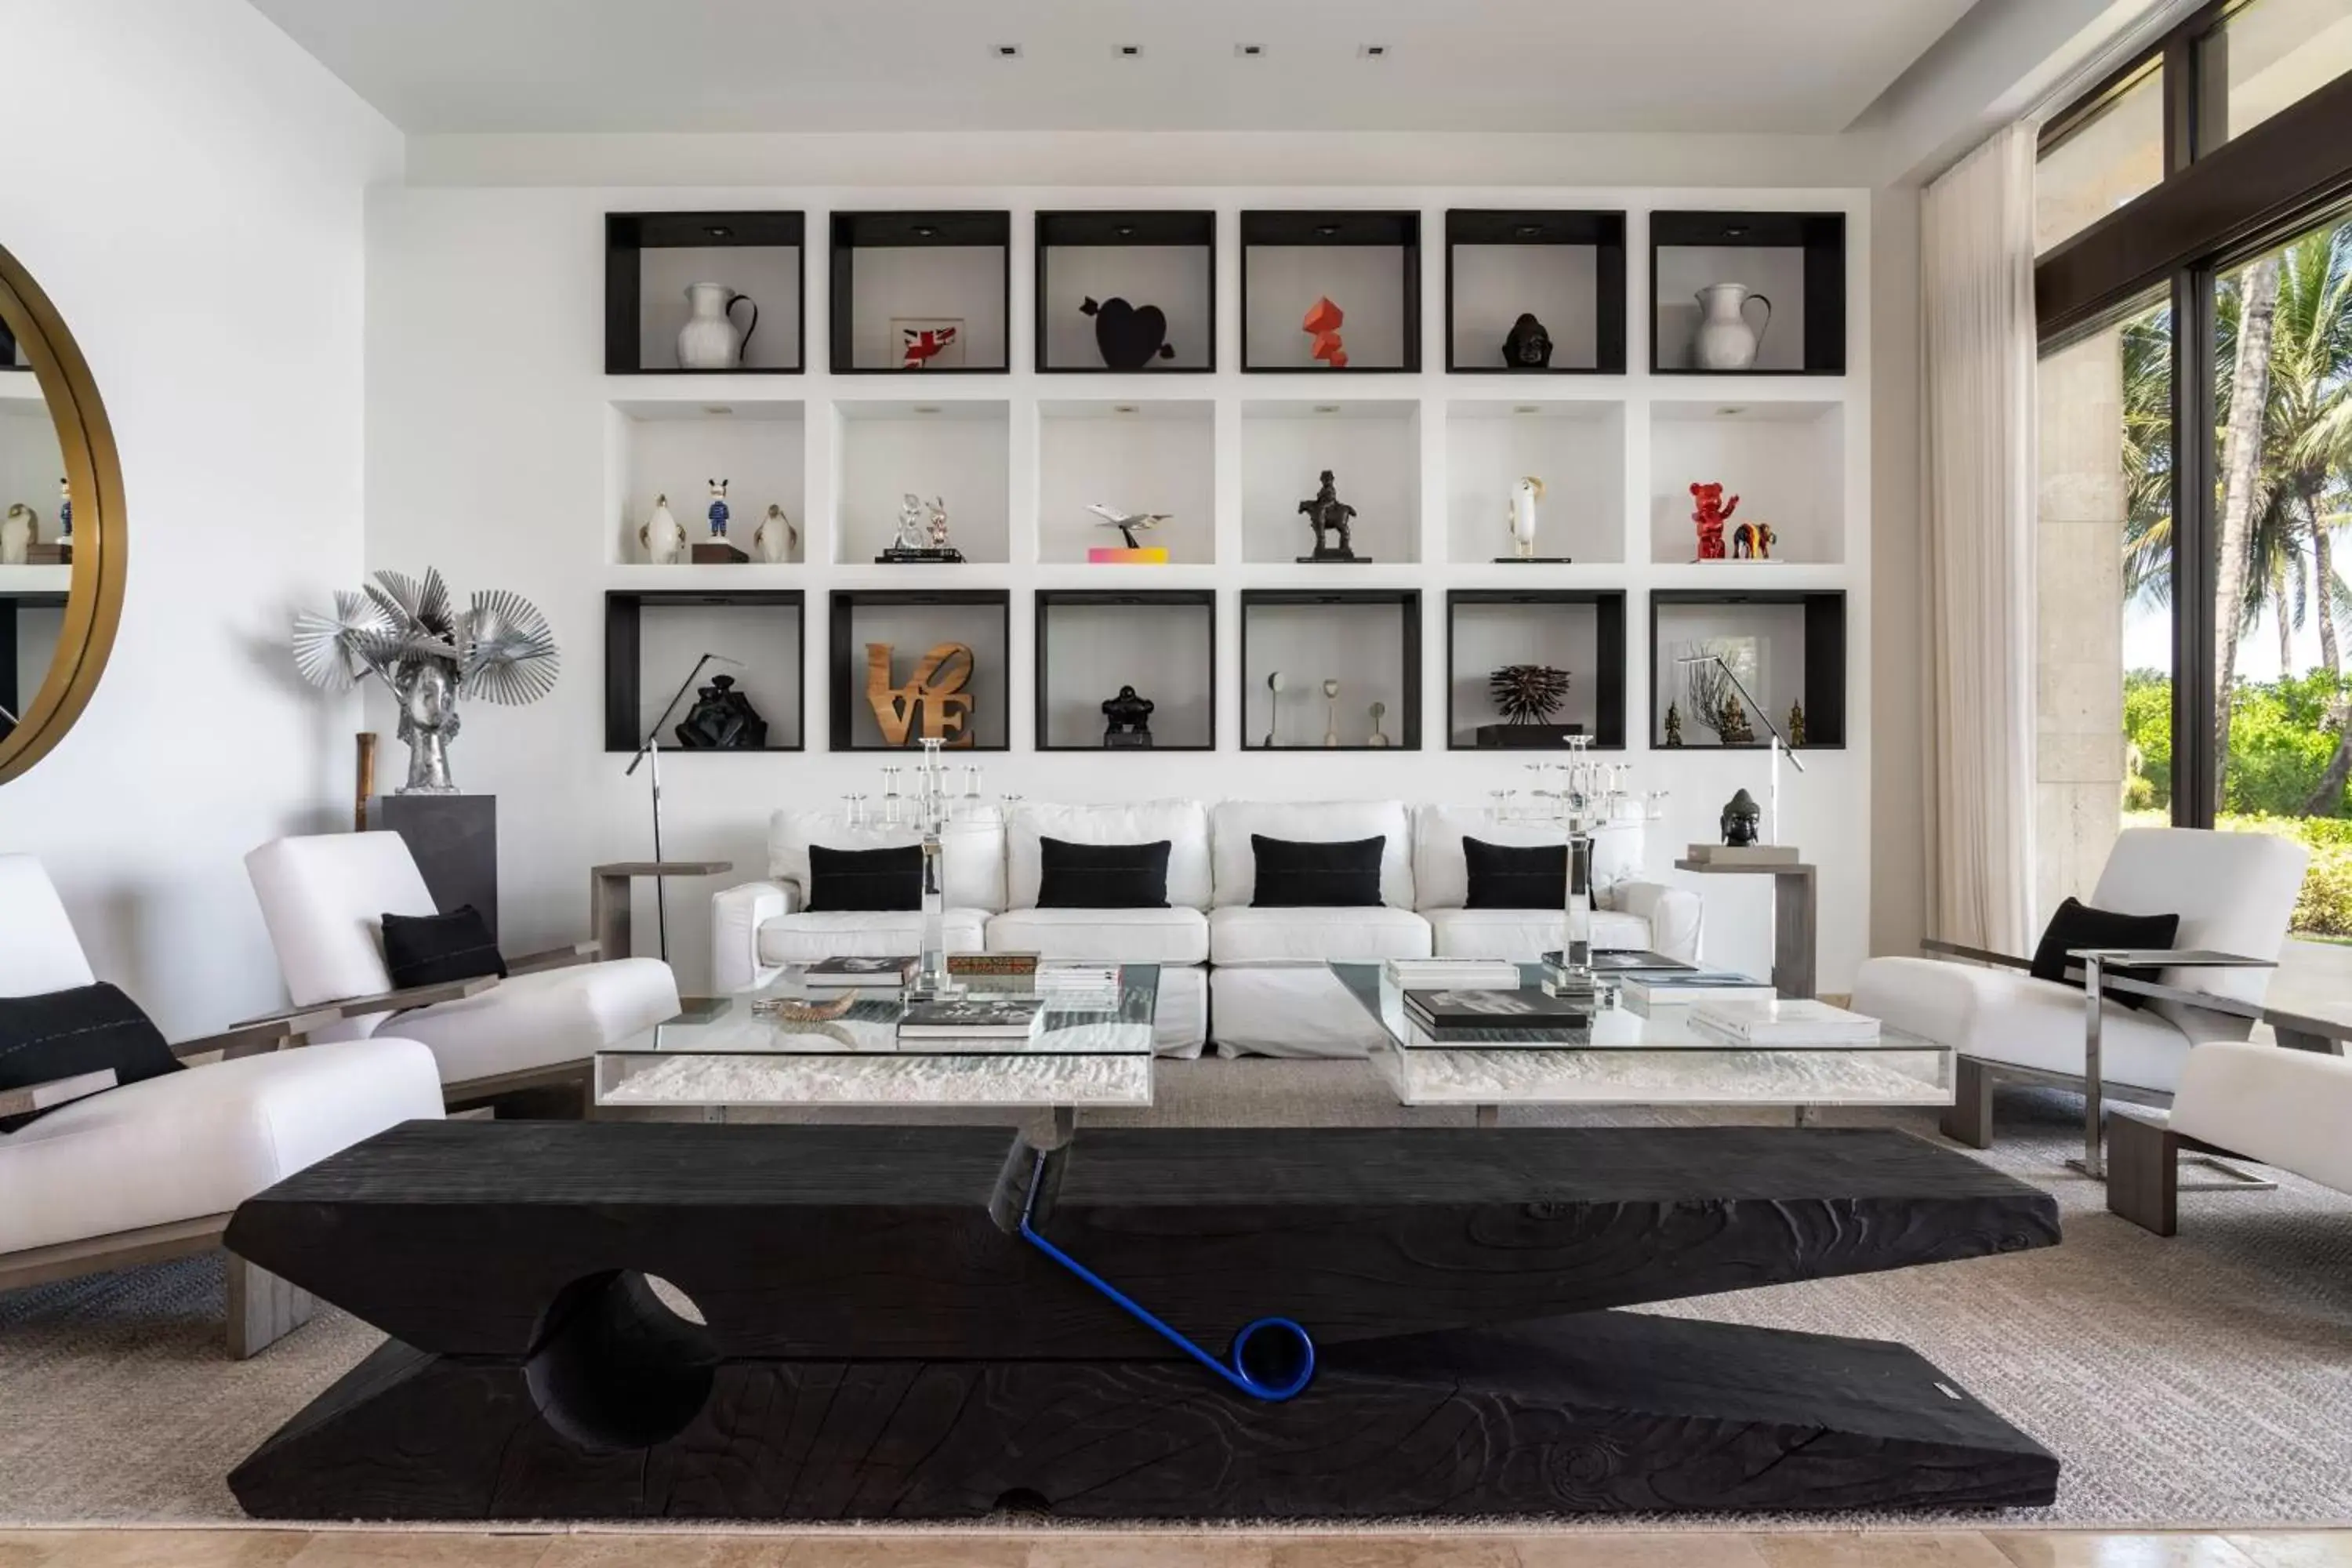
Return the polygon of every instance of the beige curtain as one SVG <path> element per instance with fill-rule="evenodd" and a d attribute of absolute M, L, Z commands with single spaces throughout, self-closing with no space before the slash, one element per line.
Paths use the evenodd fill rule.
<path fill-rule="evenodd" d="M 1922 203 L 1925 544 L 1927 914 L 1930 935 L 2014 953 L 2030 950 L 2032 889 L 2035 404 L 2036 342 L 2032 271 L 2034 132 L 2022 123 L 2003 131 L 1926 189 Z"/>

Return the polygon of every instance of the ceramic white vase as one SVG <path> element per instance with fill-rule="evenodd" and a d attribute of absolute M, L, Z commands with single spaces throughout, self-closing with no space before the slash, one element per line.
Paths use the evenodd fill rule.
<path fill-rule="evenodd" d="M 1709 285 L 1697 290 L 1695 297 L 1700 307 L 1700 322 L 1694 341 L 1694 361 L 1699 370 L 1733 371 L 1750 369 L 1756 358 L 1764 329 L 1768 328 L 1772 308 L 1769 297 L 1752 293 L 1742 284 L 1727 282 Z M 1752 300 L 1764 306 L 1763 319 L 1751 330 L 1743 307 Z"/>
<path fill-rule="evenodd" d="M 682 369 L 707 371 L 739 368 L 742 351 L 757 326 L 758 305 L 723 283 L 695 283 L 686 289 L 690 315 L 677 337 L 677 362 Z M 738 302 L 750 306 L 751 320 L 739 332 L 731 317 L 732 306 Z"/>

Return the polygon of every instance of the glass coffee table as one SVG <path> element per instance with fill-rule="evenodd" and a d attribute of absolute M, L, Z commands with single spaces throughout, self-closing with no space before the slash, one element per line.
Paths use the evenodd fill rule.
<path fill-rule="evenodd" d="M 1479 1125 L 1494 1125 L 1503 1106 L 1643 1106 L 1787 1108 L 1801 1124 L 1817 1106 L 1944 1107 L 1954 1102 L 1953 1052 L 1943 1045 L 1889 1027 L 1868 1043 L 1735 1048 L 1706 1037 L 1688 1025 L 1689 1006 L 1661 1008 L 1645 1016 L 1617 1003 L 1615 988 L 1606 988 L 1590 1026 L 1569 1040 L 1538 1037 L 1469 1047 L 1412 1043 L 1402 991 L 1376 963 L 1332 963 L 1330 970 L 1380 1024 L 1384 1038 L 1371 1054 L 1371 1065 L 1405 1106 L 1475 1106 Z M 1539 984 L 1541 965 L 1520 965 L 1523 984 Z"/>
<path fill-rule="evenodd" d="M 1042 1026 L 1024 1037 L 901 1037 L 898 1025 L 906 1002 L 895 989 L 861 996 L 845 1016 L 823 1022 L 793 1021 L 757 1010 L 762 1001 L 803 999 L 809 993 L 801 971 L 792 968 L 768 987 L 725 999 L 710 1014 L 667 1022 L 595 1055 L 595 1103 L 601 1110 L 694 1109 L 719 1121 L 732 1109 L 790 1107 L 971 1108 L 1049 1111 L 1057 1140 L 1067 1139 L 1080 1109 L 1150 1106 L 1159 966 L 1118 965 L 1115 987 L 1059 991 L 1047 964 Z M 1075 964 L 1070 970 L 1099 970 L 1112 966 Z"/>

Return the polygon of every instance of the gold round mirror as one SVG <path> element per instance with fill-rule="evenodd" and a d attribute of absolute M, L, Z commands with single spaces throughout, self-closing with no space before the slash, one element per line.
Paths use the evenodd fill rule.
<path fill-rule="evenodd" d="M 113 437 L 87 363 L 49 299 L 8 251 L 0 247 L 0 783 L 24 773 L 59 742 L 86 706 L 107 661 L 120 620 L 126 562 L 122 482 Z"/>

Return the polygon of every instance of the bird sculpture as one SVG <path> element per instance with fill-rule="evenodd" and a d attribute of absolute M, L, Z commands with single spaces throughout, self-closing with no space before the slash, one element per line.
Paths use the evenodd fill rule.
<path fill-rule="evenodd" d="M 1089 503 L 1088 510 L 1102 521 L 1097 525 L 1114 528 L 1120 531 L 1126 548 L 1140 549 L 1136 537 L 1137 531 L 1149 531 L 1170 520 L 1173 515 L 1144 512 L 1128 512 L 1117 510 L 1103 503 Z"/>

